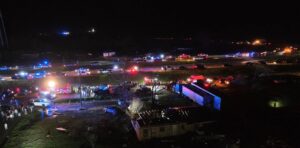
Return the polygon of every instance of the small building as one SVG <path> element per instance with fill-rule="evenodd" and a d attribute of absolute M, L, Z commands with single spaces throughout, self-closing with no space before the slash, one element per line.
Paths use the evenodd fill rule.
<path fill-rule="evenodd" d="M 199 107 L 189 107 L 187 108 L 174 108 L 162 110 L 151 110 L 142 112 L 138 114 L 138 118 L 131 121 L 133 127 L 136 133 L 138 140 L 142 141 L 156 138 L 160 138 L 178 136 L 195 131 L 199 129 L 203 129 L 216 122 L 217 116 L 217 112 L 203 108 Z"/>

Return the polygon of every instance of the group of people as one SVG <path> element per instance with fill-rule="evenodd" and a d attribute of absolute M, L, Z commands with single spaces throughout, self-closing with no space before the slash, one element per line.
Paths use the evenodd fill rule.
<path fill-rule="evenodd" d="M 19 100 L 14 97 L 16 96 L 12 94 L 14 93 L 9 93 L 12 91 L 7 91 L 9 90 L 2 92 L 1 96 L 0 105 L 0 130 L 3 134 L 3 132 L 8 130 L 12 124 L 16 123 L 16 121 L 15 120 L 25 115 L 27 115 L 32 112 L 33 112 L 33 105 L 23 105 Z"/>
<path fill-rule="evenodd" d="M 17 106 L 4 105 L 6 106 L 1 106 L 0 113 L 0 120 L 3 125 L 4 126 L 2 126 L 4 130 L 8 130 L 8 123 L 12 123 L 14 119 L 19 118 L 23 116 L 33 112 L 33 106 L 25 106 L 21 105 Z"/>

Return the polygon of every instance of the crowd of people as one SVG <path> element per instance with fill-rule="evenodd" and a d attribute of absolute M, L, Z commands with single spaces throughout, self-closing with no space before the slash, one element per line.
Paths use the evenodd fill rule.
<path fill-rule="evenodd" d="M 34 110 L 34 106 L 31 104 L 25 105 L 17 99 L 12 95 L 7 95 L 7 93 L 6 92 L 1 94 L 0 107 L 0 143 L 2 139 L 2 138 L 7 136 L 7 134 L 8 130 L 12 129 L 12 127 L 19 121 L 17 120 L 27 115 L 32 113 Z"/>

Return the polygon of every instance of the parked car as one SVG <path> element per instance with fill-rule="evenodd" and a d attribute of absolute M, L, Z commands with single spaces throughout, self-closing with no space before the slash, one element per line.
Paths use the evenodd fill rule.
<path fill-rule="evenodd" d="M 226 67 L 232 67 L 233 65 L 228 63 L 224 63 L 223 66 Z"/>
<path fill-rule="evenodd" d="M 184 66 L 180 66 L 179 69 L 180 70 L 186 70 L 188 69 Z"/>
<path fill-rule="evenodd" d="M 51 101 L 45 98 L 43 99 L 38 99 L 33 101 L 34 106 L 41 107 L 47 107 L 51 105 Z"/>
<path fill-rule="evenodd" d="M 253 66 L 255 64 L 251 62 L 246 62 L 248 63 L 244 63 L 248 66 Z"/>
<path fill-rule="evenodd" d="M 267 64 L 266 61 L 259 61 L 260 64 L 265 65 Z"/>
<path fill-rule="evenodd" d="M 0 111 L 3 111 L 4 113 L 8 113 L 9 111 L 12 107 L 9 105 L 1 105 L 0 103 Z"/>
<path fill-rule="evenodd" d="M 171 70 L 175 69 L 174 68 L 168 65 L 166 66 L 162 66 L 161 69 L 166 71 Z"/>
<path fill-rule="evenodd" d="M 197 69 L 205 69 L 205 65 L 203 64 L 197 64 L 196 67 L 197 65 Z"/>
<path fill-rule="evenodd" d="M 107 106 L 109 107 L 105 107 L 104 110 L 105 113 L 109 113 L 113 115 L 116 115 L 122 113 L 122 110 L 120 108 L 113 106 Z"/>

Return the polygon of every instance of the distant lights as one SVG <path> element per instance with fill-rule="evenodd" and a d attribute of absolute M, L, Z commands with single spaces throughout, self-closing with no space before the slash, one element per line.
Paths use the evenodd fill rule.
<path fill-rule="evenodd" d="M 293 49 L 291 47 L 287 47 L 285 48 L 284 48 L 283 52 L 287 54 L 292 53 Z"/>
<path fill-rule="evenodd" d="M 56 82 L 52 80 L 48 82 L 48 86 L 51 88 L 54 88 L 56 86 Z"/>
<path fill-rule="evenodd" d="M 71 33 L 68 31 L 63 31 L 59 33 L 60 35 L 65 36 L 65 37 L 70 35 Z"/>
<path fill-rule="evenodd" d="M 28 75 L 28 73 L 24 71 L 20 71 L 22 72 L 19 72 L 19 74 L 22 78 L 23 77 Z"/>
<path fill-rule="evenodd" d="M 144 81 L 148 81 L 149 80 L 148 77 L 144 77 Z"/>
<path fill-rule="evenodd" d="M 138 71 L 139 70 L 138 66 L 134 66 L 133 69 L 133 70 Z"/>
<path fill-rule="evenodd" d="M 50 63 L 46 60 L 42 62 L 46 65 L 47 65 Z"/>
<path fill-rule="evenodd" d="M 166 56 L 163 54 L 161 54 L 160 57 L 162 59 Z"/>
<path fill-rule="evenodd" d="M 257 39 L 253 41 L 252 45 L 262 45 L 262 41 L 258 39 Z"/>
<path fill-rule="evenodd" d="M 92 29 L 88 30 L 88 33 L 95 33 L 96 31 L 96 29 L 95 28 L 91 28 Z"/>
<path fill-rule="evenodd" d="M 114 70 L 118 70 L 119 68 L 119 66 L 118 65 L 114 65 L 113 68 Z"/>
<path fill-rule="evenodd" d="M 213 81 L 213 79 L 209 78 L 207 78 L 206 81 L 208 83 L 212 83 Z"/>

